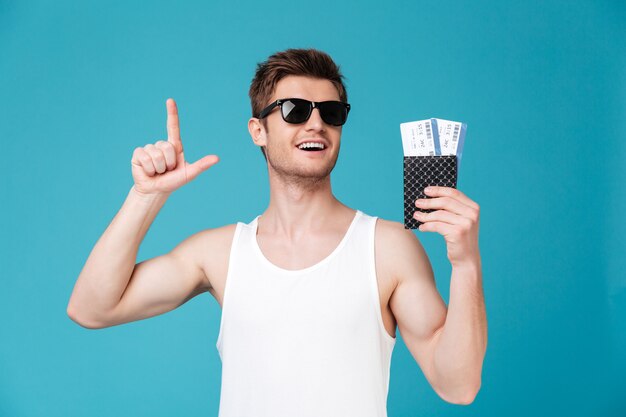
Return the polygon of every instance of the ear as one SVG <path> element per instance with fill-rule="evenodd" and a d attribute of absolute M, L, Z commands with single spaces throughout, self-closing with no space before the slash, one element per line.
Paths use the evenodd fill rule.
<path fill-rule="evenodd" d="M 267 141 L 267 135 L 266 131 L 261 122 L 260 119 L 254 117 L 249 119 L 248 125 L 248 129 L 252 139 L 256 146 L 265 146 Z"/>

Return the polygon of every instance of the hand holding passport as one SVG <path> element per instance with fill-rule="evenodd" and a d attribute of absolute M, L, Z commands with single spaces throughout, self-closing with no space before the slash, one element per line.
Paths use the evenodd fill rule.
<path fill-rule="evenodd" d="M 423 192 L 427 186 L 438 186 L 456 188 L 458 170 L 460 165 L 467 127 L 464 123 L 434 118 L 400 124 L 404 155 L 404 224 L 406 229 L 418 229 L 422 222 L 414 217 L 415 211 L 429 213 L 436 210 L 416 206 L 416 200 L 430 197 Z"/>

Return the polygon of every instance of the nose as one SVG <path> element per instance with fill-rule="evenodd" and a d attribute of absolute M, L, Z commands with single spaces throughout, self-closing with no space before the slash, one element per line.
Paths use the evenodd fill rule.
<path fill-rule="evenodd" d="M 308 120 L 307 121 L 305 126 L 306 130 L 320 131 L 324 130 L 324 123 L 322 119 L 318 108 L 313 108 L 312 112 Z"/>

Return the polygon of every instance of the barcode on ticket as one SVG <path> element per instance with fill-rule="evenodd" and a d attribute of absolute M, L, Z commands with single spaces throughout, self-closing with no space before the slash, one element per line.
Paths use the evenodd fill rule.
<path fill-rule="evenodd" d="M 456 155 L 459 165 L 461 160 L 464 142 L 467 126 L 465 123 L 436 118 L 431 118 L 418 121 L 404 123 L 400 124 L 404 155 L 411 156 Z"/>
<path fill-rule="evenodd" d="M 461 160 L 465 135 L 467 127 L 465 123 L 441 119 L 436 119 L 438 127 L 438 134 L 440 145 L 441 155 L 456 155 L 459 166 Z"/>
<path fill-rule="evenodd" d="M 439 145 L 437 123 L 435 119 L 426 119 L 426 120 L 404 123 L 400 124 L 404 155 L 407 156 L 432 156 L 440 153 Z"/>

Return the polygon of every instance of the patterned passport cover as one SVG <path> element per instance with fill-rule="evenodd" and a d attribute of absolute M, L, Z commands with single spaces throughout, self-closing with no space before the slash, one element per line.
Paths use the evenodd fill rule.
<path fill-rule="evenodd" d="M 422 198 L 429 198 L 424 193 L 424 188 L 431 185 L 438 186 L 443 186 L 456 188 L 458 163 L 456 155 L 448 155 L 444 156 L 404 156 L 404 223 L 405 229 L 417 229 L 422 223 L 413 217 L 414 211 L 431 212 L 436 210 L 430 209 L 422 209 L 415 206 L 415 200 Z"/>

